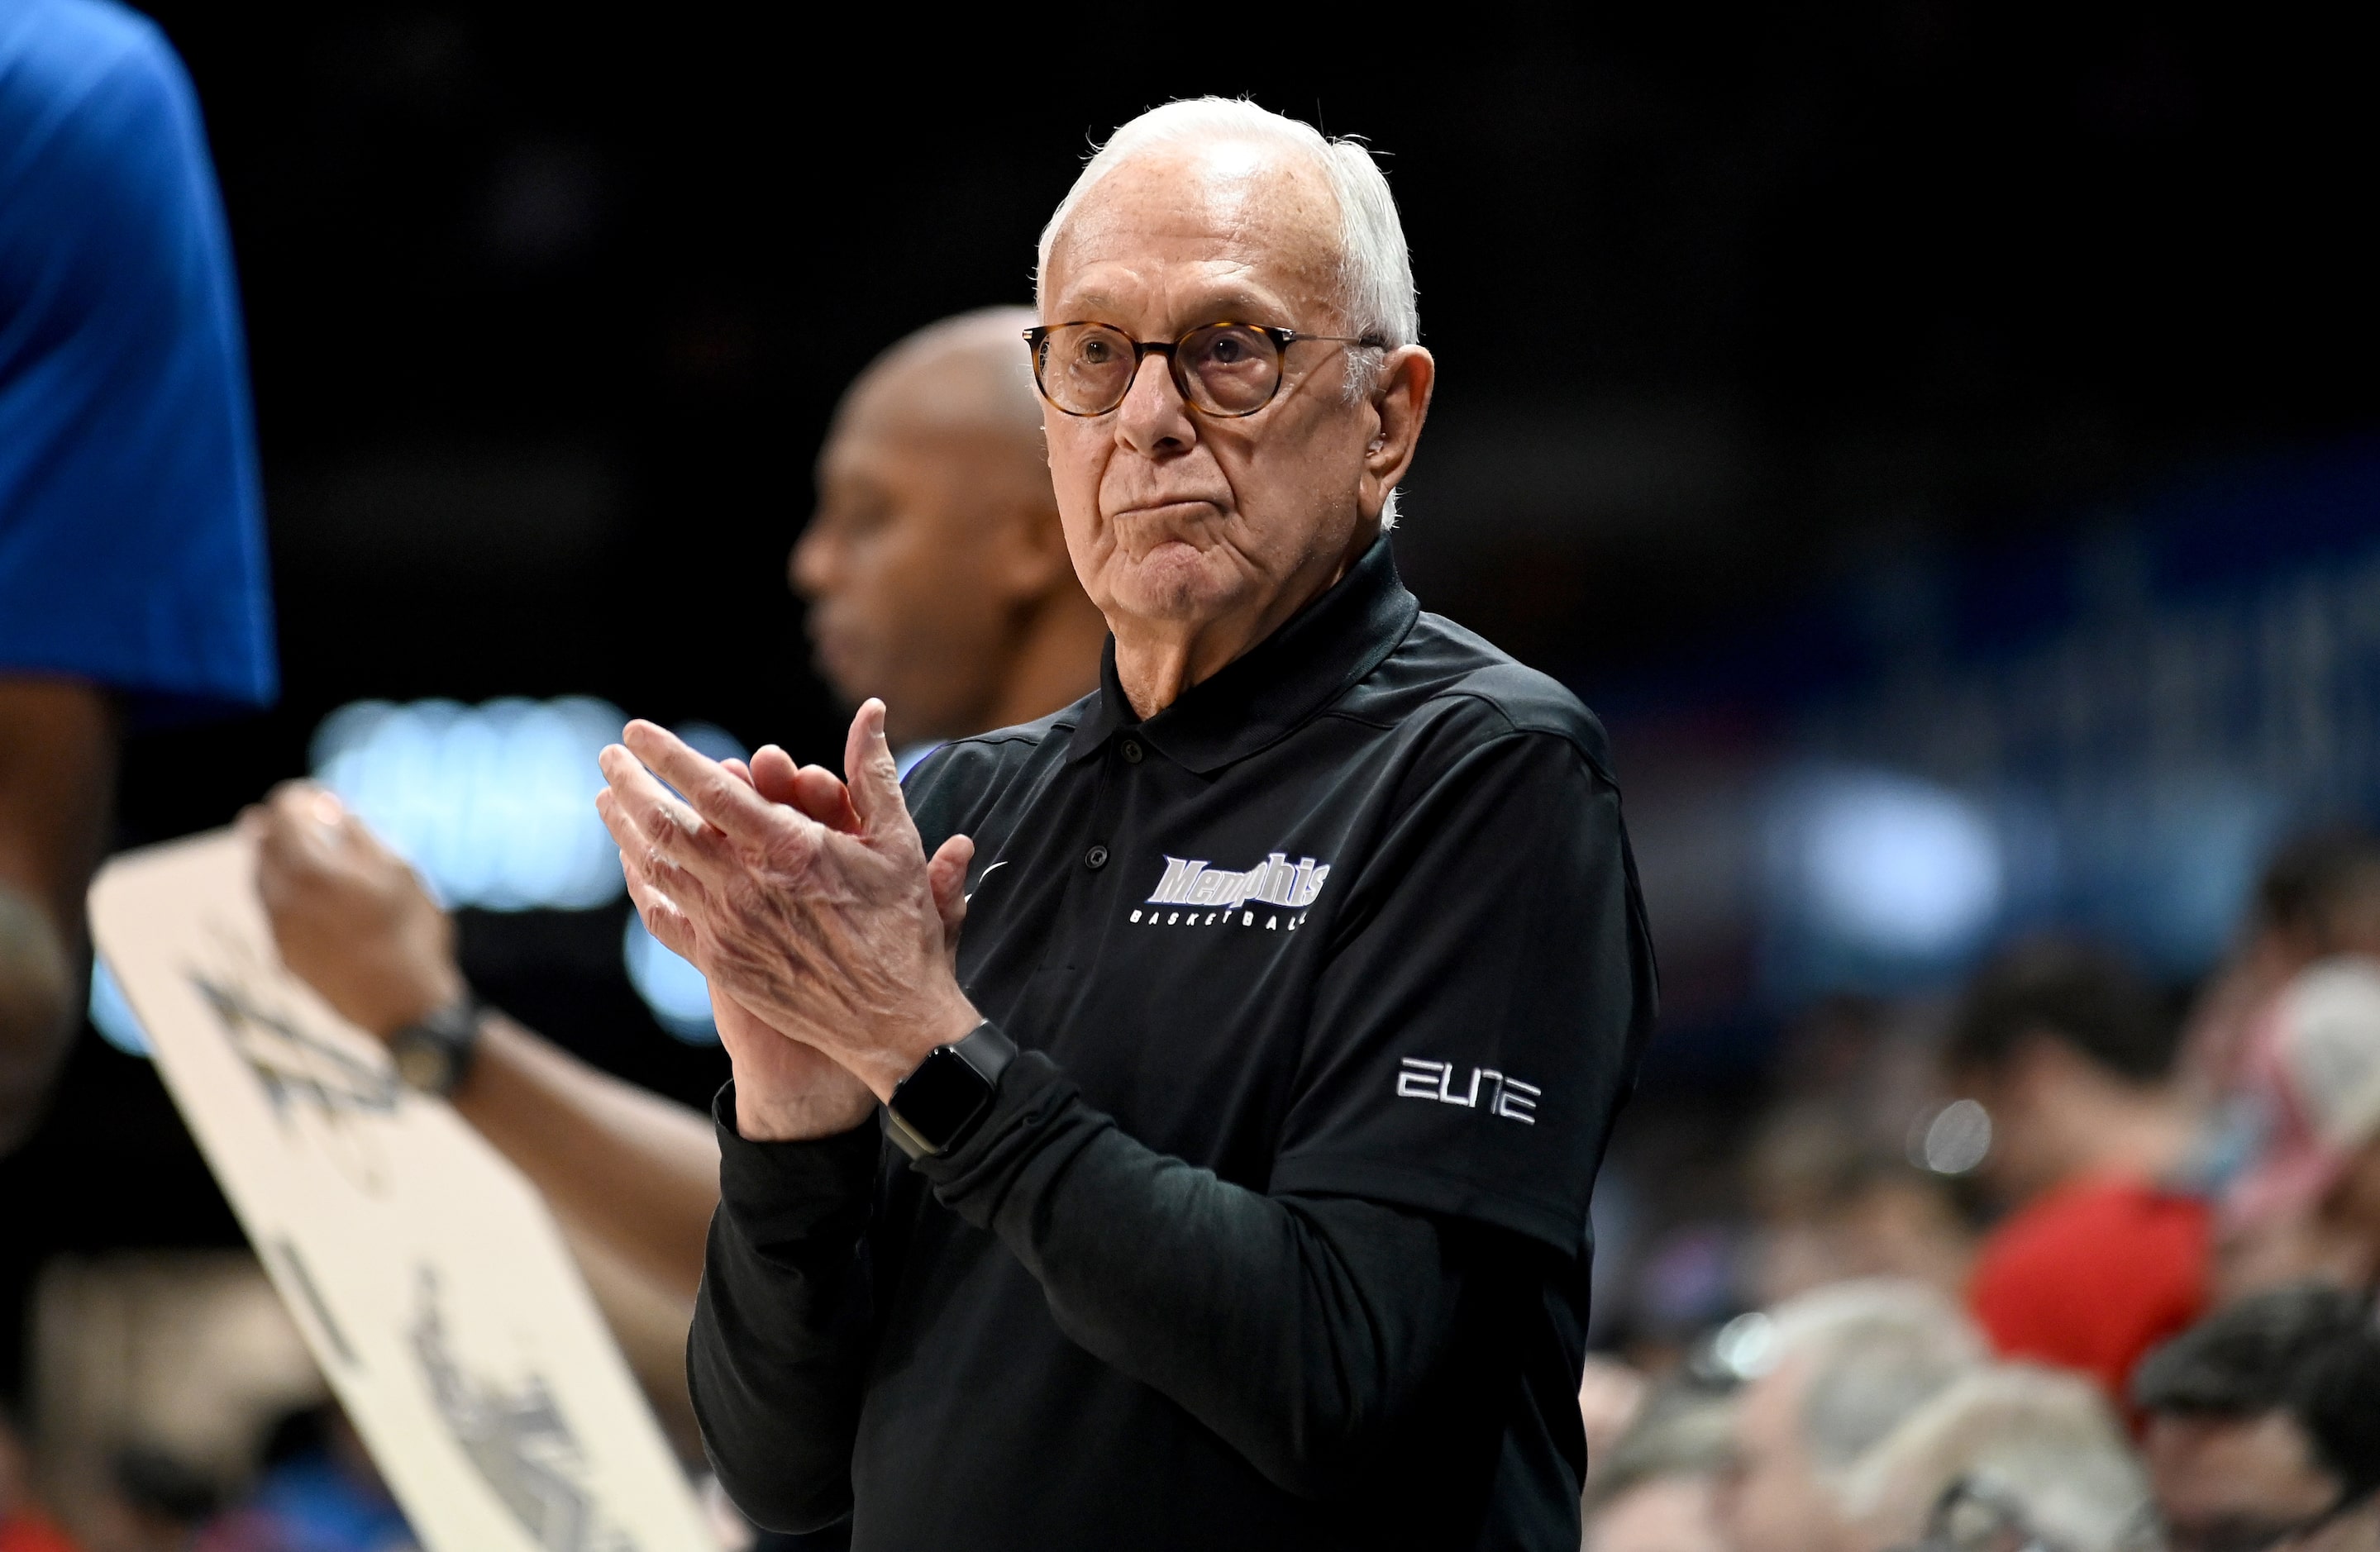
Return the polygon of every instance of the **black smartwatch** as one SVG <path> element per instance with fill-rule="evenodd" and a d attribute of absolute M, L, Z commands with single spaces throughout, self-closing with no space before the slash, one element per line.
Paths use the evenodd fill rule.
<path fill-rule="evenodd" d="M 894 1090 L 886 1106 L 889 1134 L 912 1160 L 943 1155 L 962 1142 L 990 1107 L 999 1079 L 1017 1053 L 1017 1048 L 988 1019 L 960 1041 L 937 1047 Z"/>
<path fill-rule="evenodd" d="M 468 991 L 460 999 L 391 1034 L 388 1043 L 397 1074 L 410 1088 L 439 1097 L 449 1096 L 467 1075 L 480 1040 L 482 1008 Z"/>

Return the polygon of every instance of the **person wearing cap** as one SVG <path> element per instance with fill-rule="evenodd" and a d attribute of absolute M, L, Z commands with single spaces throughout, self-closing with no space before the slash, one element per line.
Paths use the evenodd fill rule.
<path fill-rule="evenodd" d="M 2343 955 L 2303 971 L 2283 989 L 2250 1037 L 2248 1098 L 2261 1122 L 2255 1155 L 2225 1195 L 2218 1249 L 2220 1284 L 2230 1297 L 2308 1277 L 2360 1290 L 2380 1283 L 2380 961 Z"/>
<path fill-rule="evenodd" d="M 687 1362 L 710 1459 L 748 1516 L 788 1530 L 847 1521 L 856 1549 L 1503 1547 L 1570 1552 L 1578 1545 L 1590 1191 L 1654 1011 L 1654 970 L 1604 734 L 1575 697 L 1418 604 L 1398 579 L 1386 531 L 1434 386 L 1394 200 L 1368 152 L 1248 103 L 1211 100 L 1161 106 L 1122 128 L 1090 161 L 1046 228 L 1031 331 L 1053 482 L 1075 569 L 1111 631 L 1098 690 L 1054 716 L 944 746 L 898 786 L 880 704 L 861 708 L 838 777 L 767 749 L 730 770 L 641 721 L 604 755 L 603 811 L 648 928 L 706 972 L 735 1075 L 717 1102 L 722 1182 Z"/>

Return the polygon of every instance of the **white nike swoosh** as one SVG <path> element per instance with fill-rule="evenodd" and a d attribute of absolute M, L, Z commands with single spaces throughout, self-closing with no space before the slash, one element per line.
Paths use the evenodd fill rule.
<path fill-rule="evenodd" d="M 977 891 L 968 892 L 964 898 L 970 903 L 975 892 L 979 891 L 988 877 L 999 867 L 1007 865 L 1007 859 L 1002 859 L 987 867 L 978 879 Z"/>

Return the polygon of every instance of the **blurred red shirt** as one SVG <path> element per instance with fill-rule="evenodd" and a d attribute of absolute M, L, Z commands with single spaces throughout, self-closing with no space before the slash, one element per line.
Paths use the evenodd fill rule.
<path fill-rule="evenodd" d="M 2206 1201 L 2129 1178 L 2095 1176 L 2056 1186 L 2010 1217 L 1985 1241 L 1969 1288 L 1973 1311 L 2000 1355 L 2092 1374 L 2129 1414 L 2126 1387 L 2132 1367 L 2149 1350 L 2195 1323 L 2208 1303 L 2211 1210 Z"/>
<path fill-rule="evenodd" d="M 29 1517 L 0 1519 L 0 1552 L 78 1552 L 77 1547 L 59 1531 L 43 1520 Z"/>

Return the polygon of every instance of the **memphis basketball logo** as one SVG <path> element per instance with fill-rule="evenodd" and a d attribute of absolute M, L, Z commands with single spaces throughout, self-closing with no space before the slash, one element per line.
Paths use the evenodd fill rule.
<path fill-rule="evenodd" d="M 1165 856 L 1162 876 L 1142 909 L 1134 909 L 1130 918 L 1180 924 L 1185 919 L 1202 925 L 1233 921 L 1244 926 L 1281 926 L 1281 911 L 1293 913 L 1287 924 L 1293 930 L 1322 891 L 1331 866 L 1305 856 L 1292 864 L 1284 853 L 1277 852 L 1246 870 L 1219 869 L 1206 860 Z M 1281 910 L 1258 911 L 1258 906 L 1277 907 Z"/>

